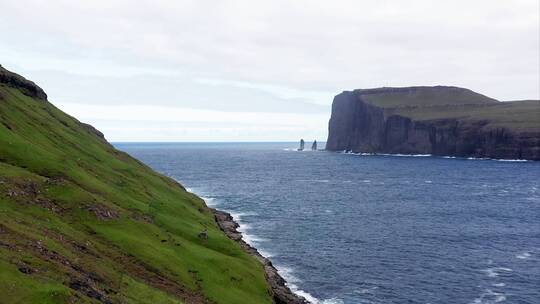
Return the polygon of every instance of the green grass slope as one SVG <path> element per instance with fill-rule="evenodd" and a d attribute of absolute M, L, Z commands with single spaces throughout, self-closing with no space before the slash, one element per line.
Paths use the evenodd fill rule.
<path fill-rule="evenodd" d="M 417 87 L 389 88 L 362 89 L 355 91 L 364 101 L 377 106 L 385 108 L 390 108 L 409 107 L 414 106 L 418 107 L 423 106 L 461 105 L 480 104 L 491 104 L 497 102 L 496 100 L 467 89 L 457 87 L 445 86 L 435 86 L 431 87 L 425 86 Z"/>
<path fill-rule="evenodd" d="M 272 303 L 261 264 L 224 235 L 215 223 L 213 216 L 200 198 L 185 191 L 183 187 L 171 179 L 156 173 L 128 155 L 115 149 L 94 129 L 63 113 L 46 100 L 46 95 L 32 84 L 0 67 L 0 303 L 247 303 Z M 206 227 L 209 232 L 209 240 L 201 240 L 196 235 Z"/>
<path fill-rule="evenodd" d="M 540 100 L 525 100 L 523 101 L 499 102 L 491 104 L 477 105 L 442 106 L 422 107 L 404 107 L 391 110 L 388 112 L 411 118 L 418 121 L 426 120 L 449 119 L 456 119 L 465 122 L 483 121 L 487 122 L 486 128 L 505 128 L 517 132 L 540 132 Z"/>
<path fill-rule="evenodd" d="M 427 121 L 445 119 L 454 119 L 468 123 L 472 123 L 480 121 L 487 122 L 486 128 L 505 128 L 518 132 L 540 132 L 540 100 L 530 100 L 506 102 L 501 102 L 464 88 L 444 86 L 429 87 L 380 88 L 374 89 L 355 90 L 360 99 L 368 103 L 385 109 L 388 115 L 398 115 L 411 118 L 417 121 Z"/>

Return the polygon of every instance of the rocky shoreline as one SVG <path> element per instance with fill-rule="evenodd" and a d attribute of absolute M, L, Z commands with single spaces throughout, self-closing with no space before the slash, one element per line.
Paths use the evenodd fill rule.
<path fill-rule="evenodd" d="M 248 253 L 256 258 L 263 264 L 265 272 L 266 279 L 270 286 L 273 299 L 276 304 L 309 304 L 309 302 L 302 297 L 295 294 L 287 287 L 286 282 L 279 274 L 277 270 L 269 259 L 262 256 L 257 249 L 249 245 L 243 240 L 241 232 L 238 232 L 239 224 L 235 222 L 233 218 L 229 213 L 215 209 L 210 208 L 214 215 L 216 221 L 223 232 L 231 239 L 235 241 Z"/>

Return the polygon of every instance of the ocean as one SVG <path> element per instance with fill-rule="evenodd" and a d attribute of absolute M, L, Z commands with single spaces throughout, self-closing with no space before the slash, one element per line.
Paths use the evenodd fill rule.
<path fill-rule="evenodd" d="M 314 303 L 326 304 L 411 303 L 435 304 L 540 303 L 540 162 L 526 162 L 449 158 L 428 156 L 360 155 L 320 151 L 296 151 L 298 143 L 116 143 L 116 147 L 131 154 L 154 169 L 177 180 L 191 191 L 203 197 L 209 206 L 230 212 L 239 223 L 247 241 L 272 260 L 293 290 Z"/>

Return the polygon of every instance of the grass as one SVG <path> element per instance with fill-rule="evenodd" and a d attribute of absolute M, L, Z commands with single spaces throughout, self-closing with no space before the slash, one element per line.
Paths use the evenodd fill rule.
<path fill-rule="evenodd" d="M 416 87 L 394 88 L 369 89 L 365 90 L 357 90 L 362 96 L 363 101 L 385 108 L 413 107 L 414 106 L 418 107 L 429 106 L 477 104 L 489 104 L 497 102 L 496 100 L 467 89 L 455 87 L 434 86 L 436 87 Z"/>
<path fill-rule="evenodd" d="M 518 132 L 540 132 L 540 100 L 530 100 L 507 102 L 500 102 L 467 89 L 452 87 L 412 87 L 410 88 L 397 88 L 358 90 L 357 92 L 365 102 L 385 108 L 387 115 L 399 115 L 411 118 L 417 121 L 423 121 L 445 119 L 455 119 L 465 123 L 474 123 L 480 121 L 489 122 L 484 128 L 505 128 Z"/>
<path fill-rule="evenodd" d="M 59 110 L 47 101 L 29 97 L 17 88 L 0 83 L 0 292 L 3 301 L 10 303 L 92 303 L 110 301 L 114 303 L 202 303 L 208 301 L 218 303 L 272 303 L 262 265 L 221 232 L 201 199 L 185 191 L 183 187 L 173 180 L 157 173 L 128 155 L 115 149 L 93 131 Z M 207 241 L 200 240 L 196 234 L 206 227 L 210 233 Z"/>
<path fill-rule="evenodd" d="M 419 121 L 424 120 L 451 119 L 456 119 L 464 122 L 473 123 L 476 121 L 488 121 L 487 128 L 506 128 L 510 130 L 521 132 L 540 132 L 540 101 L 536 100 L 529 100 L 525 101 L 499 102 L 494 104 L 482 105 L 441 106 L 426 107 L 416 108 L 412 107 L 408 108 L 399 108 L 391 110 L 390 113 L 402 115 Z"/>

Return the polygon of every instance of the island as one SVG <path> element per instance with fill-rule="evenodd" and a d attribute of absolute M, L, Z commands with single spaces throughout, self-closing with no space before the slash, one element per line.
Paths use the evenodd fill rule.
<path fill-rule="evenodd" d="M 440 156 L 446 156 L 501 159 L 540 160 L 540 100 L 527 100 L 502 102 L 467 89 L 449 86 L 421 86 L 417 87 L 361 89 L 339 93 L 333 100 L 326 150 L 358 153 L 425 154 Z"/>

